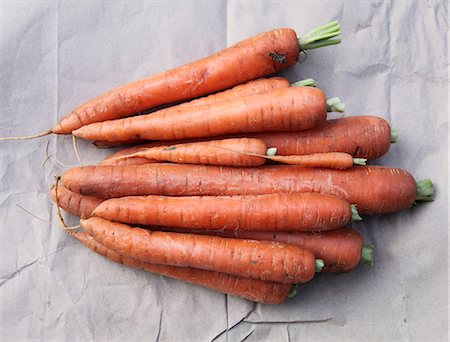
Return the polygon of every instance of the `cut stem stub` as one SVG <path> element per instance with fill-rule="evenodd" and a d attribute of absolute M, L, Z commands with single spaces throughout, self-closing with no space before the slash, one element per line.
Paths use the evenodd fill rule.
<path fill-rule="evenodd" d="M 374 252 L 375 246 L 373 245 L 364 245 L 361 252 L 360 263 L 361 264 L 368 265 L 372 266 L 374 262 Z"/>
<path fill-rule="evenodd" d="M 341 40 L 338 38 L 333 38 L 340 34 L 340 26 L 337 21 L 333 21 L 318 27 L 312 30 L 306 34 L 298 38 L 299 50 L 302 51 L 314 49 L 335 44 L 339 44 Z"/>
<path fill-rule="evenodd" d="M 350 206 L 351 210 L 351 221 L 361 221 L 362 219 L 357 210 L 357 206 L 355 204 L 351 204 Z"/>
<path fill-rule="evenodd" d="M 327 99 L 326 104 L 327 108 L 327 112 L 339 112 L 341 113 L 345 111 L 345 104 L 341 102 L 340 98 L 338 97 L 335 97 Z"/>
<path fill-rule="evenodd" d="M 426 179 L 420 181 L 416 183 L 416 201 L 433 201 L 434 199 L 434 188 L 431 179 Z"/>

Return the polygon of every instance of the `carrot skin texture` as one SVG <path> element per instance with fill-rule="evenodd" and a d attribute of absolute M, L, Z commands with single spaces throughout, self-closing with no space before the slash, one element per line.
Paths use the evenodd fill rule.
<path fill-rule="evenodd" d="M 171 140 L 214 137 L 223 135 L 271 131 L 292 131 L 310 129 L 324 122 L 327 116 L 326 101 L 325 96 L 321 89 L 310 87 L 288 87 L 260 94 L 243 97 L 236 100 L 179 109 L 171 108 L 161 110 L 151 114 L 132 117 L 113 121 L 99 122 L 84 126 L 72 132 L 75 136 L 90 140 L 113 141 L 128 141 L 135 138 L 153 140 Z"/>
<path fill-rule="evenodd" d="M 228 294 L 244 298 L 248 300 L 268 304 L 281 304 L 287 297 L 291 289 L 291 285 L 241 277 L 223 273 L 192 268 L 161 265 L 144 262 L 119 254 L 103 246 L 87 233 L 76 231 L 68 231 L 69 234 L 93 251 L 111 260 L 122 264 L 126 266 L 184 281 L 193 284 L 203 286 L 209 289 Z"/>
<path fill-rule="evenodd" d="M 315 231 L 335 229 L 341 227 L 349 223 L 351 216 L 350 206 L 348 202 L 338 197 L 329 195 L 305 193 L 288 194 L 276 194 L 237 196 L 198 196 L 176 197 L 161 196 L 129 197 L 110 199 L 103 202 L 94 210 L 93 215 L 112 221 L 134 224 L 155 226 L 176 227 L 188 229 L 265 231 L 269 230 L 280 231 Z"/>
<path fill-rule="evenodd" d="M 93 196 L 87 196 L 76 193 L 69 190 L 61 184 L 58 188 L 58 200 L 56 200 L 56 191 L 54 186 L 52 186 L 50 192 L 52 201 L 58 204 L 61 208 L 70 213 L 74 215 L 82 218 L 86 218 L 92 216 L 92 213 L 97 206 L 104 200 Z"/>
<path fill-rule="evenodd" d="M 379 157 L 387 153 L 391 144 L 390 139 L 390 127 L 388 122 L 380 117 L 370 116 L 355 116 L 350 117 L 328 120 L 316 127 L 305 131 L 279 133 L 275 132 L 250 134 L 246 136 L 260 139 L 265 142 L 267 146 L 273 147 L 277 147 L 277 155 L 303 155 L 326 152 L 341 152 L 348 153 L 358 158 L 364 158 L 371 160 Z"/>
<path fill-rule="evenodd" d="M 97 217 L 92 217 L 88 219 L 80 221 L 81 226 L 98 242 L 104 246 L 118 253 L 123 254 L 142 261 L 166 265 L 197 268 L 226 273 L 250 278 L 283 283 L 291 283 L 306 282 L 314 278 L 315 268 L 315 259 L 312 253 L 300 247 L 291 245 L 268 241 L 263 241 L 232 239 L 203 235 L 173 233 L 167 232 L 153 232 L 139 228 L 132 228 L 124 224 L 111 222 Z"/>
<path fill-rule="evenodd" d="M 210 231 L 204 233 L 208 234 L 231 238 L 250 239 L 271 241 L 275 241 L 300 246 L 312 252 L 316 258 L 322 259 L 325 265 L 320 272 L 328 272 L 339 273 L 348 272 L 357 267 L 360 261 L 363 244 L 363 238 L 359 232 L 350 228 L 342 228 L 327 231 L 315 232 L 287 232 L 267 231 L 263 232 L 251 231 Z M 199 230 L 195 233 L 201 233 Z"/>
<path fill-rule="evenodd" d="M 265 163 L 266 160 L 262 157 L 245 154 L 248 153 L 264 155 L 266 151 L 266 146 L 261 140 L 245 138 L 229 138 L 231 139 L 216 140 L 201 142 L 188 143 L 173 145 L 157 146 L 141 150 L 129 158 L 125 158 L 125 160 L 135 157 L 142 158 L 152 161 L 163 161 L 179 163 L 210 165 L 241 166 L 259 166 Z M 107 165 L 109 160 L 104 160 L 102 164 Z M 110 160 L 114 163 L 116 160 Z"/>
<path fill-rule="evenodd" d="M 409 208 L 416 200 L 416 184 L 414 179 L 406 170 L 376 166 L 358 166 L 343 170 L 301 168 L 296 166 L 283 165 L 248 168 L 237 168 L 199 165 L 150 164 L 137 166 L 90 166 L 71 168 L 62 175 L 62 183 L 72 191 L 102 198 L 150 195 L 188 196 L 207 195 L 211 196 L 228 195 L 250 195 L 280 193 L 313 192 L 338 196 L 357 206 L 359 214 L 378 214 L 394 212 Z"/>
<path fill-rule="evenodd" d="M 52 129 L 52 133 L 67 134 L 84 125 L 95 122 L 115 119 L 131 115 L 156 106 L 197 97 L 215 92 L 285 69 L 298 61 L 299 49 L 296 33 L 291 29 L 283 28 L 262 33 L 244 40 L 211 56 L 199 60 L 119 87 L 99 96 L 77 108 L 66 116 Z M 271 53 L 282 53 L 285 57 L 282 63 L 271 58 Z"/>

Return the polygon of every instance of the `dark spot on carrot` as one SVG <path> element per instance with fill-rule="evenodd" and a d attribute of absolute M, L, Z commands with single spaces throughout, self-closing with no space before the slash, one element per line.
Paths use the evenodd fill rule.
<path fill-rule="evenodd" d="M 287 59 L 287 52 L 286 54 L 278 53 L 279 52 L 272 53 L 273 52 L 269 53 L 269 55 L 272 59 L 272 60 L 281 64 L 283 64 L 287 63 L 286 57 Z"/>
<path fill-rule="evenodd" d="M 162 149 L 165 151 L 171 150 L 175 150 L 176 148 L 176 146 L 169 146 L 169 147 Z"/>

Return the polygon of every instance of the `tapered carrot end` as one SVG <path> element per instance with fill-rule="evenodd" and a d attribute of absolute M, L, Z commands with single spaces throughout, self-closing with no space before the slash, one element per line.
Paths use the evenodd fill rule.
<path fill-rule="evenodd" d="M 424 201 L 428 202 L 429 201 L 434 201 L 434 187 L 432 182 L 431 179 L 426 179 L 420 181 L 416 183 L 416 201 Z"/>
<path fill-rule="evenodd" d="M 368 265 L 372 266 L 374 262 L 374 252 L 375 246 L 373 245 L 364 245 L 361 252 L 360 264 Z"/>
<path fill-rule="evenodd" d="M 74 130 L 82 126 L 83 126 L 83 124 L 78 117 L 78 115 L 73 112 L 71 112 L 59 121 L 51 130 L 52 133 L 57 134 L 71 134 L 73 130 Z"/>

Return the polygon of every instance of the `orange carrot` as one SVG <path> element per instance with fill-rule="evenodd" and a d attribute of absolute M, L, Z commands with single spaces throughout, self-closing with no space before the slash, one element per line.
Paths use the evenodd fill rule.
<path fill-rule="evenodd" d="M 248 300 L 268 304 L 280 304 L 287 298 L 293 285 L 288 284 L 284 284 L 236 276 L 228 274 L 217 272 L 186 267 L 180 267 L 155 264 L 141 261 L 125 256 L 106 248 L 89 235 L 87 233 L 71 230 L 67 232 L 93 251 L 111 260 L 133 268 L 140 269 L 153 273 L 188 282 L 192 284 L 203 286 L 209 289 L 225 293 L 244 298 Z"/>
<path fill-rule="evenodd" d="M 297 166 L 264 166 L 253 168 L 239 168 L 197 165 L 155 164 L 135 166 L 93 166 L 77 167 L 66 171 L 62 177 L 62 183 L 72 191 L 103 198 L 146 195 L 163 195 L 184 196 L 207 195 L 211 196 L 308 192 L 323 193 L 341 197 L 356 205 L 360 214 L 377 214 L 393 212 L 408 208 L 417 200 L 432 200 L 433 189 L 431 181 L 416 183 L 413 177 L 407 172 L 401 169 L 372 166 L 359 166 L 344 170 L 302 168 Z"/>
<path fill-rule="evenodd" d="M 288 28 L 278 29 L 256 35 L 206 58 L 121 86 L 95 98 L 77 108 L 66 116 L 52 129 L 52 133 L 66 134 L 89 123 L 115 119 L 134 114 L 160 105 L 197 97 L 216 92 L 287 68 L 297 62 L 300 50 L 305 50 L 338 43 L 339 39 L 330 39 L 340 34 L 338 22 L 332 22 L 317 28 L 299 39 L 293 30 Z"/>
<path fill-rule="evenodd" d="M 266 146 L 262 141 L 257 139 L 240 138 L 238 139 L 228 139 L 189 143 L 175 145 L 151 147 L 140 151 L 134 154 L 113 159 L 104 160 L 102 164 L 107 165 L 111 163 L 115 164 L 116 161 L 133 161 L 136 156 L 139 164 L 142 158 L 152 161 L 166 161 L 179 163 L 215 165 L 236 166 L 258 166 L 264 164 L 265 160 L 263 157 L 267 150 Z"/>
<path fill-rule="evenodd" d="M 164 196 L 126 197 L 111 199 L 104 201 L 94 210 L 93 215 L 112 221 L 134 224 L 185 228 L 192 229 L 265 231 L 269 230 L 284 231 L 296 231 L 327 230 L 341 227 L 348 223 L 352 217 L 351 207 L 349 203 L 337 197 L 329 195 L 305 193 L 299 194 L 278 194 L 235 196 L 204 196 L 170 197 Z"/>
<path fill-rule="evenodd" d="M 184 234 L 165 232 L 153 232 L 138 228 L 133 228 L 120 223 L 114 223 L 98 217 L 93 217 L 86 220 L 81 220 L 80 224 L 95 240 L 107 248 L 135 259 L 158 264 L 197 268 L 226 273 L 249 278 L 285 283 L 291 283 L 306 282 L 312 279 L 314 275 L 316 263 L 313 255 L 301 247 L 269 241 L 261 241 L 223 238 L 204 235 Z M 320 268 L 324 265 L 320 260 L 317 264 Z"/>
<path fill-rule="evenodd" d="M 58 200 L 56 200 L 56 190 L 53 184 L 50 191 L 52 200 L 56 203 L 62 208 L 68 212 L 79 217 L 84 218 L 90 217 L 95 208 L 104 200 L 102 199 L 91 196 L 87 196 L 76 193 L 69 190 L 65 187 L 61 185 L 58 186 Z"/>
<path fill-rule="evenodd" d="M 221 236 L 221 237 L 259 240 L 274 241 L 300 246 L 312 252 L 316 258 L 320 258 L 325 262 L 321 272 L 348 272 L 354 269 L 360 263 L 373 264 L 373 246 L 369 245 L 363 246 L 363 238 L 359 232 L 350 228 L 341 228 L 327 231 L 315 232 L 305 232 L 249 231 L 200 231 L 202 230 L 190 231 L 196 233 Z"/>
<path fill-rule="evenodd" d="M 113 141 L 127 141 L 133 138 L 155 140 L 169 140 L 210 137 L 231 134 L 270 131 L 284 131 L 308 129 L 316 126 L 325 121 L 327 116 L 327 101 L 323 92 L 319 89 L 312 87 L 290 87 L 275 90 L 261 94 L 247 96 L 236 100 L 185 108 L 166 108 L 150 114 L 117 120 L 93 123 L 82 127 L 72 132 L 75 136 L 90 140 Z"/>
<path fill-rule="evenodd" d="M 322 123 L 318 126 L 309 130 L 294 132 L 285 132 L 281 133 L 275 132 L 249 134 L 246 136 L 260 139 L 265 142 L 267 146 L 272 146 L 277 148 L 277 155 L 304 155 L 316 153 L 331 152 L 343 152 L 348 153 L 357 158 L 375 159 L 383 155 L 388 151 L 390 144 L 396 142 L 397 138 L 397 132 L 390 129 L 388 122 L 381 118 L 373 116 L 356 116 L 351 117 L 329 120 Z"/>

